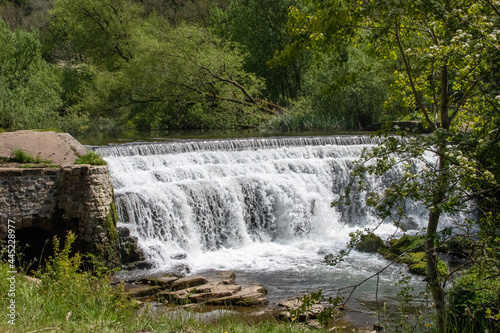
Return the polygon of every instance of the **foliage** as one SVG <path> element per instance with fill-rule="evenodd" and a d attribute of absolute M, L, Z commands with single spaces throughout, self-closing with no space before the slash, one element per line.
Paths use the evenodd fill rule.
<path fill-rule="evenodd" d="M 41 164 L 39 163 L 51 164 L 51 160 L 44 160 L 40 157 L 35 158 L 30 155 L 24 151 L 20 149 L 19 149 L 12 151 L 12 156 L 10 159 L 11 162 L 20 163 L 26 163 Z"/>
<path fill-rule="evenodd" d="M 265 129 L 276 130 L 283 132 L 304 131 L 332 131 L 345 129 L 351 127 L 343 119 L 339 119 L 335 114 L 317 114 L 311 107 L 310 111 L 304 112 L 298 111 L 298 110 L 289 112 L 283 115 L 272 117 L 260 126 Z"/>
<path fill-rule="evenodd" d="M 118 74 L 103 74 L 112 78 L 112 82 L 103 77 L 102 88 L 109 93 L 102 108 L 126 111 L 128 122 L 138 127 L 153 128 L 226 128 L 240 126 L 244 127 L 255 126 L 266 113 L 273 112 L 260 98 L 261 80 L 254 76 L 243 71 L 241 65 L 241 57 L 234 47 L 215 38 L 206 30 L 189 26 L 181 26 L 168 31 L 168 41 L 153 32 L 139 50 L 137 57 Z M 151 48 L 150 43 L 156 47 Z"/>
<path fill-rule="evenodd" d="M 244 69 L 248 72 L 254 73 L 266 81 L 266 96 L 275 103 L 283 104 L 297 97 L 301 91 L 302 77 L 309 66 L 310 60 L 307 55 L 289 61 L 288 66 L 269 66 L 268 63 L 278 50 L 282 49 L 291 41 L 286 29 L 287 17 L 287 9 L 292 5 L 298 6 L 299 0 L 237 0 L 231 2 L 227 10 L 217 9 L 212 11 L 211 24 L 212 29 L 216 34 L 240 45 L 244 54 Z"/>
<path fill-rule="evenodd" d="M 427 277 L 436 307 L 438 332 L 445 330 L 445 282 L 438 275 L 437 245 L 452 233 L 450 229 L 438 230 L 442 216 L 469 209 L 467 203 L 478 197 L 491 202 L 500 188 L 492 171 L 498 172 L 497 154 L 486 163 L 476 150 L 486 142 L 490 148 L 498 144 L 497 129 L 492 128 L 490 123 L 498 118 L 500 98 L 491 77 L 496 77 L 498 71 L 492 60 L 500 56 L 497 4 L 490 1 L 405 1 L 391 0 L 379 2 L 326 0 L 309 0 L 307 10 L 290 9 L 289 30 L 295 39 L 280 55 L 285 61 L 308 48 L 335 52 L 337 63 L 345 63 L 344 51 L 349 44 L 366 43 L 373 56 L 384 58 L 392 57 L 401 63 L 394 73 L 395 80 L 388 104 L 406 114 L 422 120 L 433 132 L 430 136 L 397 138 L 387 137 L 383 144 L 365 153 L 355 165 L 353 175 L 357 179 L 350 184 L 363 190 L 363 178 L 366 173 L 380 177 L 395 167 L 403 171 L 403 179 L 391 183 L 383 194 L 371 193 L 366 203 L 376 208 L 380 216 L 397 222 L 406 217 L 408 199 L 421 203 L 429 212 L 425 243 Z M 470 221 L 454 224 L 457 229 L 467 230 Z M 496 203 L 486 208 L 493 210 Z M 469 127 L 474 122 L 474 128 Z"/>
<path fill-rule="evenodd" d="M 89 152 L 77 158 L 74 164 L 81 164 L 100 165 L 106 165 L 106 163 L 103 159 L 101 155 L 93 151 L 89 151 Z"/>
<path fill-rule="evenodd" d="M 274 113 L 273 106 L 262 99 L 261 92 L 263 85 L 259 78 L 242 70 L 242 55 L 236 47 L 213 36 L 207 29 L 179 24 L 174 28 L 170 27 L 167 21 L 154 13 L 144 14 L 140 4 L 124 0 L 117 0 L 100 2 L 82 0 L 78 1 L 55 1 L 53 13 L 53 28 L 71 44 L 75 51 L 73 58 L 67 59 L 64 73 L 71 86 L 65 93 L 68 109 L 74 113 L 88 113 L 92 119 L 115 118 L 131 126 L 146 128 L 223 128 L 256 126 L 268 113 Z M 92 60 L 84 64 L 75 63 L 82 55 Z"/>
<path fill-rule="evenodd" d="M 57 108 L 62 104 L 59 96 L 60 88 L 55 71 L 42 59 L 40 42 L 35 34 L 21 30 L 12 31 L 8 30 L 5 23 L 0 20 L 0 65 L 0 126 L 6 130 L 29 129 L 52 127 L 59 122 Z"/>
<path fill-rule="evenodd" d="M 134 46 L 132 41 L 136 27 L 140 24 L 141 7 L 127 0 L 108 0 L 104 1 L 84 0 L 54 0 L 52 13 L 54 29 L 62 29 L 76 51 L 91 58 L 93 62 L 111 70 L 118 70 L 123 64 L 132 60 Z"/>
<path fill-rule="evenodd" d="M 149 13 L 153 12 L 167 19 L 169 23 L 175 26 L 179 24 L 186 23 L 208 27 L 210 23 L 210 11 L 214 8 L 226 9 L 231 1 L 232 0 L 139 0 L 136 1 L 142 3 L 146 12 Z"/>
<path fill-rule="evenodd" d="M 466 328 L 471 331 L 483 331 L 488 330 L 492 332 L 500 330 L 500 278 L 497 276 L 486 275 L 475 267 L 462 275 L 453 282 L 453 286 L 450 290 L 449 295 L 450 314 L 449 320 L 453 325 Z"/>

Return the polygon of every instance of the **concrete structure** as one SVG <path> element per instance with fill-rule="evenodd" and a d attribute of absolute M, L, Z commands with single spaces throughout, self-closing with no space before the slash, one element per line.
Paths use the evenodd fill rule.
<path fill-rule="evenodd" d="M 54 235 L 64 237 L 69 230 L 76 234 L 75 250 L 82 252 L 91 252 L 100 256 L 112 266 L 118 264 L 118 255 L 117 251 L 118 237 L 116 229 L 117 216 L 113 200 L 113 191 L 107 166 L 79 165 L 71 165 L 80 154 L 88 150 L 69 135 L 50 132 L 36 132 L 20 131 L 11 133 L 11 141 L 5 136 L 0 136 L 0 151 L 19 149 L 26 151 L 37 151 L 43 159 L 51 158 L 54 163 L 63 164 L 59 167 L 26 167 L 10 163 L 0 166 L 0 238 L 5 239 L 8 234 L 9 225 L 15 228 L 16 241 L 21 244 L 29 243 L 31 248 L 43 246 Z M 54 150 L 49 152 L 46 148 L 34 147 L 31 140 L 36 137 L 43 142 L 52 142 Z M 5 147 L 7 141 L 10 147 Z"/>

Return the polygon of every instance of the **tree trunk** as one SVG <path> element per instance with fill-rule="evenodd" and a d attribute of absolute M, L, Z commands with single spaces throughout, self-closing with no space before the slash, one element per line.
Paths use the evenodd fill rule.
<path fill-rule="evenodd" d="M 436 250 L 437 229 L 441 213 L 440 203 L 442 203 L 445 192 L 445 185 L 447 178 L 444 167 L 445 167 L 444 156 L 444 146 L 439 151 L 439 171 L 436 183 L 437 187 L 433 195 L 433 207 L 430 212 L 428 222 L 426 239 L 425 244 L 426 257 L 427 277 L 428 283 L 431 290 L 436 309 L 437 323 L 437 332 L 444 333 L 445 325 L 445 293 L 439 277 L 438 266 L 438 260 Z"/>

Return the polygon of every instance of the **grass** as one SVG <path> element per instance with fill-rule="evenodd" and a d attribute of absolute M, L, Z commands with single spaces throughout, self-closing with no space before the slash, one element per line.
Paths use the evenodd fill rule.
<path fill-rule="evenodd" d="M 24 164 L 52 164 L 51 160 L 45 160 L 40 157 L 34 157 L 24 151 L 20 149 L 16 149 L 18 150 L 14 150 L 10 159 L 10 162 L 12 162 Z"/>
<path fill-rule="evenodd" d="M 71 246 L 75 239 L 75 235 L 69 232 L 62 248 L 58 239 L 54 237 L 54 255 L 47 260 L 44 267 L 33 273 L 40 280 L 38 282 L 26 279 L 23 273 L 15 274 L 15 295 L 9 295 L 11 270 L 6 261 L 0 261 L 0 315 L 0 332 L 12 333 L 23 332 L 87 332 L 122 333 L 151 332 L 174 333 L 182 332 L 191 333 L 265 333 L 314 332 L 320 333 L 333 332 L 357 332 L 349 327 L 335 330 L 310 328 L 294 321 L 284 322 L 262 317 L 253 319 L 247 316 L 226 314 L 209 320 L 206 316 L 190 311 L 170 308 L 147 303 L 140 306 L 134 300 L 122 295 L 123 288 L 110 286 L 106 269 L 94 263 L 93 267 L 98 267 L 91 273 L 79 269 L 85 261 L 94 259 L 72 253 Z M 454 320 L 455 316 L 451 314 L 447 332 L 474 332 L 477 327 L 498 329 L 495 323 L 477 322 L 479 320 L 467 316 Z M 386 326 L 388 332 L 436 332 L 429 317 L 416 326 L 406 325 L 406 331 L 400 324 L 393 328 Z M 13 299 L 15 303 L 15 326 L 9 324 L 7 315 Z M 4 257 L 7 248 L 2 244 L 0 248 L 0 258 Z"/>
<path fill-rule="evenodd" d="M 214 321 L 203 320 L 196 313 L 185 311 L 168 312 L 169 308 L 162 306 L 157 309 L 151 304 L 146 304 L 141 307 L 133 300 L 122 294 L 123 288 L 110 286 L 106 270 L 100 269 L 91 273 L 79 270 L 86 258 L 78 254 L 72 255 L 71 246 L 75 239 L 74 234 L 68 233 L 65 244 L 61 247 L 58 239 L 54 239 L 54 255 L 48 259 L 43 269 L 32 273 L 41 280 L 38 283 L 27 279 L 21 274 L 17 274 L 15 280 L 15 296 L 8 296 L 10 282 L 6 279 L 11 276 L 10 269 L 7 262 L 0 262 L 0 315 L 0 332 L 33 332 L 37 331 L 58 332 L 176 332 L 205 333 L 209 332 L 248 333 L 266 332 L 271 333 L 300 332 L 312 332 L 313 329 L 294 322 L 279 322 L 275 320 L 267 320 L 251 324 L 244 318 L 231 315 L 224 316 Z M 7 307 L 11 301 L 15 300 L 15 326 L 8 323 L 8 311 Z M 316 332 L 328 332 L 327 330 L 313 330 Z M 5 251 L 5 246 L 0 252 Z"/>
<path fill-rule="evenodd" d="M 356 128 L 357 124 L 352 123 L 352 121 L 342 118 L 335 114 L 298 113 L 292 113 L 273 118 L 265 123 L 262 127 L 266 129 L 272 129 L 286 132 L 293 131 L 324 131 L 341 130 L 351 128 Z"/>
<path fill-rule="evenodd" d="M 82 156 L 78 158 L 75 162 L 75 164 L 81 164 L 100 165 L 106 165 L 106 163 L 103 159 L 101 155 L 93 151 L 89 151 L 89 152 Z"/>
<path fill-rule="evenodd" d="M 104 277 L 100 279 L 92 278 L 83 273 L 72 272 L 66 277 L 51 277 L 49 272 L 44 272 L 41 277 L 42 283 L 38 284 L 24 279 L 19 273 L 16 278 L 16 294 L 15 298 L 16 312 L 15 326 L 10 325 L 5 319 L 7 314 L 7 307 L 9 299 L 5 293 L 1 293 L 0 326 L 0 332 L 31 332 L 51 328 L 56 332 L 167 332 L 177 333 L 181 332 L 200 333 L 213 332 L 250 333 L 265 332 L 274 333 L 297 332 L 311 332 L 314 330 L 298 324 L 273 321 L 267 321 L 254 324 L 250 324 L 242 318 L 227 315 L 214 322 L 201 321 L 201 316 L 191 312 L 184 311 L 180 313 L 174 312 L 155 311 L 153 306 L 147 305 L 140 308 L 131 300 L 121 295 L 120 291 L 111 288 Z M 7 290 L 8 267 L 3 262 L 0 266 L 0 289 Z"/>

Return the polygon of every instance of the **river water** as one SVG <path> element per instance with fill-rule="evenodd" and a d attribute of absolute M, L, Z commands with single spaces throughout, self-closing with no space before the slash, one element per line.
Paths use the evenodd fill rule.
<path fill-rule="evenodd" d="M 270 137 L 260 138 L 176 140 L 119 144 L 93 148 L 103 155 L 110 169 L 120 220 L 119 225 L 130 229 L 149 260 L 155 263 L 154 272 L 179 271 L 194 274 L 208 274 L 215 270 L 235 270 L 240 282 L 260 282 L 269 289 L 268 297 L 271 303 L 322 289 L 326 295 L 335 296 L 338 288 L 356 285 L 389 263 L 378 255 L 353 251 L 345 261 L 334 267 L 325 265 L 323 261 L 325 255 L 345 248 L 350 232 L 376 225 L 379 221 L 371 209 L 366 208 L 364 194 L 355 192 L 351 195 L 352 205 L 340 209 L 331 207 L 331 202 L 337 198 L 348 182 L 352 161 L 359 157 L 363 149 L 369 149 L 379 142 L 365 135 L 338 135 L 330 136 Z M 396 284 L 407 269 L 400 265 L 392 265 L 379 276 L 378 297 L 381 302 L 394 302 L 399 291 Z M 350 303 L 353 310 L 363 313 L 373 312 L 377 279 L 372 279 L 356 290 Z M 394 170 L 385 178 L 367 177 L 369 190 L 382 191 L 386 182 L 398 177 L 399 170 Z M 425 225 L 426 213 L 420 206 L 410 204 L 407 208 L 411 218 L 421 226 Z M 376 232 L 382 237 L 392 235 L 395 230 L 391 223 L 383 223 Z M 426 287 L 421 277 L 412 277 L 411 284 L 419 291 Z"/>

